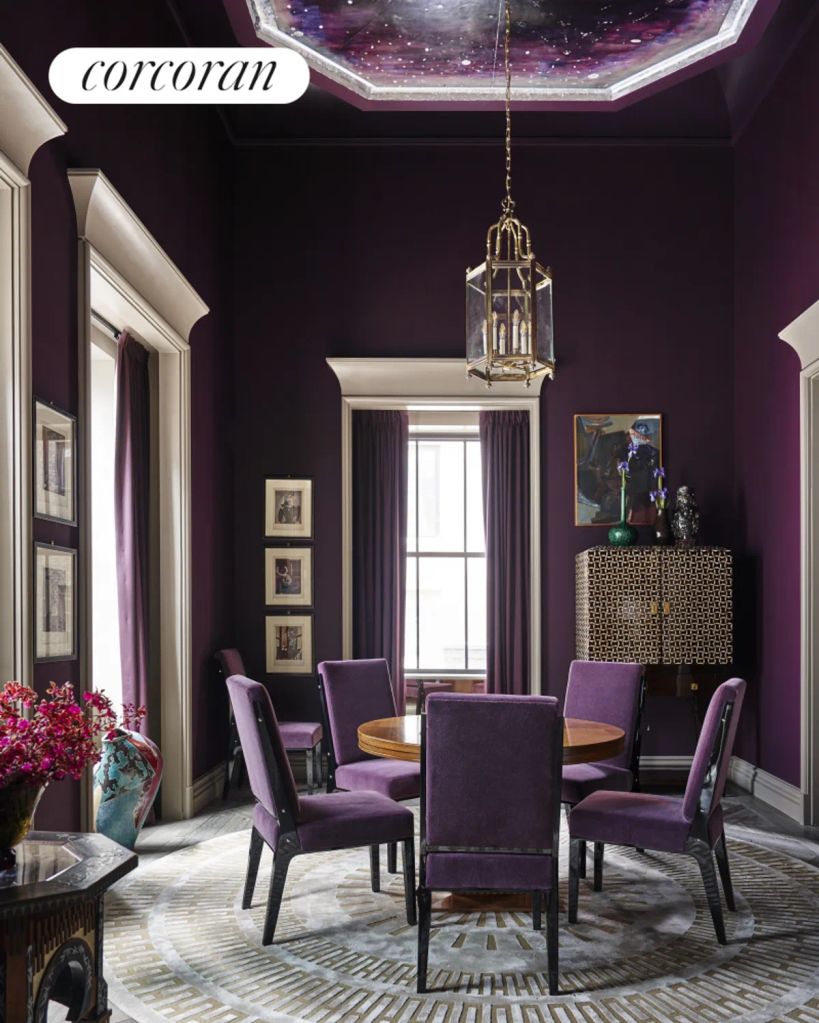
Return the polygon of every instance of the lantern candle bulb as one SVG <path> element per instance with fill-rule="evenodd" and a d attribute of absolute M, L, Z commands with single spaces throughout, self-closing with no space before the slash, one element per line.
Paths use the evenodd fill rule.
<path fill-rule="evenodd" d="M 515 309 L 512 318 L 512 334 L 511 349 L 513 354 L 518 354 L 521 350 L 521 338 L 520 333 L 521 317 L 519 309 Z"/>

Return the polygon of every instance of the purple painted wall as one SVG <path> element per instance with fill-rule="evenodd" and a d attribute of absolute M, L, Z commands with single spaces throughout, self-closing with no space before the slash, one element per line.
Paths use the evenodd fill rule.
<path fill-rule="evenodd" d="M 735 422 L 737 531 L 745 551 L 754 597 L 745 610 L 746 661 L 758 707 L 757 765 L 797 786 L 800 780 L 800 662 L 799 361 L 794 351 L 778 338 L 779 331 L 819 298 L 819 95 L 819 17 L 815 20 L 738 142 L 735 151 Z"/>
<path fill-rule="evenodd" d="M 326 356 L 463 356 L 463 269 L 482 259 L 486 227 L 498 216 L 502 185 L 501 148 L 444 145 L 396 147 L 255 148 L 237 153 L 236 210 L 236 279 L 235 434 L 236 635 L 252 673 L 263 671 L 263 476 L 270 472 L 315 476 L 316 548 L 316 658 L 341 656 L 340 461 L 340 399 L 337 381 L 324 362 Z M 672 487 L 684 481 L 695 487 L 702 509 L 706 541 L 732 542 L 732 161 L 729 147 L 707 146 L 517 146 L 513 189 L 521 216 L 531 229 L 538 257 L 556 269 L 557 380 L 542 387 L 543 690 L 561 695 L 574 648 L 574 553 L 605 539 L 605 529 L 573 526 L 572 415 L 592 411 L 661 411 L 665 414 L 666 459 Z M 272 682 L 282 712 L 315 713 L 313 682 L 306 677 Z M 694 729 L 684 726 L 658 749 L 650 732 L 645 752 L 688 753 Z"/>
<path fill-rule="evenodd" d="M 194 775 L 198 775 L 220 761 L 224 751 L 226 702 L 220 686 L 214 690 L 210 652 L 230 639 L 232 628 L 232 532 L 230 440 L 223 410 L 231 390 L 229 283 L 223 270 L 228 252 L 231 181 L 229 157 L 215 111 L 200 108 L 70 107 L 55 99 L 48 85 L 47 70 L 52 57 L 64 47 L 90 45 L 182 44 L 165 3 L 155 0 L 139 4 L 78 2 L 50 7 L 47 23 L 33 7 L 17 6 L 0 19 L 0 39 L 69 126 L 69 134 L 44 146 L 32 160 L 32 353 L 34 394 L 77 412 L 77 236 L 74 209 L 65 173 L 68 167 L 100 167 L 213 310 L 192 331 L 192 501 Z M 40 826 L 75 827 L 78 817 L 78 789 L 73 785 L 52 786 L 37 817 Z M 77 663 L 37 665 L 35 683 L 42 689 L 50 679 L 77 681 Z M 35 538 L 77 547 L 77 530 L 35 521 Z"/>

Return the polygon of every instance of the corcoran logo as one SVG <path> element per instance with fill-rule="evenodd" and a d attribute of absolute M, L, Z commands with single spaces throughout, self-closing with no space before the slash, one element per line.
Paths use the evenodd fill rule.
<path fill-rule="evenodd" d="M 309 67 L 301 55 L 287 48 L 256 47 L 252 48 L 72 48 L 63 51 L 52 61 L 49 72 L 49 83 L 55 94 L 66 102 L 78 104 L 283 104 L 293 102 L 302 96 L 309 83 Z"/>

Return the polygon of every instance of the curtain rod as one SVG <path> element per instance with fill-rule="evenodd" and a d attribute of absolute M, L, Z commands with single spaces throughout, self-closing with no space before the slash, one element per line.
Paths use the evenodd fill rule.
<path fill-rule="evenodd" d="M 119 339 L 121 331 L 112 324 L 105 318 L 94 310 L 93 309 L 91 315 L 93 320 L 95 320 L 109 332 L 112 334 L 115 340 Z"/>

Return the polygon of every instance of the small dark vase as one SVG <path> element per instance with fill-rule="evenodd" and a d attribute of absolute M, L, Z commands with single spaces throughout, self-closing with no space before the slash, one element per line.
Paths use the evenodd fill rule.
<path fill-rule="evenodd" d="M 13 869 L 16 863 L 16 855 L 14 847 L 24 840 L 31 829 L 35 811 L 46 786 L 22 782 L 17 782 L 0 788 L 0 872 Z"/>
<path fill-rule="evenodd" d="M 666 545 L 670 544 L 672 539 L 670 526 L 666 508 L 656 508 L 654 527 L 654 541 L 656 545 Z"/>

